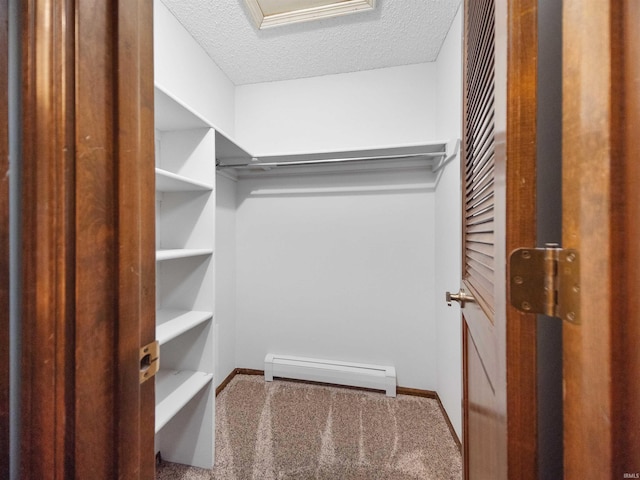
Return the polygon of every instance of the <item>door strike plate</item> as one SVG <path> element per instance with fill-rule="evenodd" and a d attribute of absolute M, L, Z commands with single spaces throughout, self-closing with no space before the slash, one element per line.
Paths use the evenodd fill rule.
<path fill-rule="evenodd" d="M 510 289 L 510 304 L 522 312 L 543 314 L 560 318 L 574 324 L 580 324 L 580 269 L 579 254 L 576 250 L 553 247 L 544 248 L 520 248 L 513 251 L 510 257 L 509 267 Z"/>
<path fill-rule="evenodd" d="M 147 380 L 155 376 L 159 369 L 159 343 L 157 340 L 146 345 L 140 349 L 140 384 L 144 383 Z"/>

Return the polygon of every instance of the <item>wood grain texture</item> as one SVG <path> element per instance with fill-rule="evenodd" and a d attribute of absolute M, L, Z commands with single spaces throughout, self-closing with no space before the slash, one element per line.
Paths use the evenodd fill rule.
<path fill-rule="evenodd" d="M 617 98 L 623 102 L 624 123 L 621 127 L 624 138 L 622 155 L 625 167 L 624 176 L 620 181 L 624 184 L 624 217 L 620 218 L 624 234 L 617 240 L 623 244 L 623 262 L 618 261 L 618 265 L 624 268 L 622 275 L 626 280 L 625 291 L 625 311 L 621 318 L 617 337 L 624 343 L 619 351 L 618 364 L 624 371 L 613 403 L 624 407 L 614 422 L 621 430 L 616 439 L 614 450 L 620 454 L 615 475 L 621 476 L 625 473 L 640 472 L 640 351 L 636 342 L 640 337 L 640 296 L 631 293 L 637 291 L 640 286 L 640 229 L 637 214 L 637 207 L 640 203 L 640 31 L 640 2 L 633 0 L 625 0 L 620 22 L 622 48 L 624 53 L 623 64 L 624 77 L 623 94 Z"/>
<path fill-rule="evenodd" d="M 442 402 L 437 392 L 434 392 L 435 398 L 438 402 L 441 411 L 444 418 L 453 440 L 457 446 L 461 454 L 462 452 L 462 443 L 460 439 Z M 428 398 L 430 397 L 424 395 Z"/>
<path fill-rule="evenodd" d="M 503 284 L 500 280 L 504 277 L 502 263 L 506 222 L 504 215 L 505 178 L 504 167 L 506 153 L 504 149 L 506 122 L 506 2 L 489 0 L 481 2 L 466 0 L 465 5 L 465 27 L 463 85 L 463 156 L 461 176 L 465 193 L 474 189 L 485 175 L 490 177 L 491 193 L 491 217 L 493 225 L 492 238 L 470 244 L 467 240 L 467 221 L 463 221 L 463 274 L 464 285 L 476 299 L 475 303 L 466 304 L 462 310 L 463 332 L 463 455 L 465 479 L 493 478 L 499 480 L 507 480 L 507 457 L 505 357 L 504 336 L 505 321 Z M 473 162 L 473 131 L 486 129 L 489 121 L 491 130 L 490 169 Z M 491 258 L 492 272 L 487 278 L 489 284 L 482 284 L 479 277 L 466 267 L 468 262 L 475 259 L 469 250 Z M 474 79 L 474 71 L 487 71 L 478 78 L 486 78 L 484 88 L 478 89 Z M 473 174 L 473 168 L 486 169 L 486 174 Z M 476 112 L 484 112 L 485 119 Z"/>
<path fill-rule="evenodd" d="M 580 326 L 564 323 L 563 328 L 563 361 L 565 392 L 564 411 L 565 478 L 570 480 L 581 478 L 612 478 L 611 400 L 610 396 L 611 356 L 610 306 L 608 300 L 611 296 L 610 255 L 610 163 L 611 133 L 609 126 L 610 110 L 610 2 L 582 2 L 564 1 L 563 136 L 563 246 L 584 252 L 589 251 L 589 257 L 597 261 L 582 261 L 580 284 L 582 293 Z M 581 174 L 586 171 L 590 172 L 588 177 Z M 598 36 L 587 33 L 598 31 Z M 586 188 L 585 195 L 580 194 Z"/>
<path fill-rule="evenodd" d="M 507 112 L 506 175 L 507 226 L 506 230 L 505 261 L 506 265 L 510 254 L 515 248 L 536 246 L 537 227 L 536 214 L 537 111 L 538 43 L 537 0 L 515 0 L 508 2 Z M 506 373 L 507 391 L 508 477 L 522 479 L 538 479 L 537 444 L 537 378 L 536 315 L 519 313 L 507 300 L 506 315 Z M 508 270 L 505 280 L 510 276 Z"/>
<path fill-rule="evenodd" d="M 23 252 L 24 289 L 23 296 L 23 356 L 22 477 L 27 478 L 153 478 L 153 414 L 141 416 L 142 401 L 153 406 L 153 387 L 140 390 L 138 377 L 140 341 L 154 338 L 154 329 L 153 140 L 152 32 L 151 1 L 123 3 L 93 0 L 84 2 L 31 0 L 22 3 L 24 91 Z"/>
<path fill-rule="evenodd" d="M 638 286 L 637 206 L 639 178 L 638 165 L 639 72 L 640 42 L 637 32 L 640 10 L 636 1 L 586 1 L 564 0 L 563 141 L 563 243 L 565 247 L 578 249 L 581 253 L 580 289 L 581 293 L 581 325 L 563 324 L 565 401 L 564 410 L 565 478 L 622 478 L 624 473 L 640 473 L 640 460 L 638 398 L 640 363 L 637 346 L 638 324 L 638 301 L 634 294 Z"/>
<path fill-rule="evenodd" d="M 469 446 L 467 451 L 468 479 L 505 478 L 506 466 L 500 464 L 503 460 L 499 450 L 504 448 L 504 431 L 502 423 L 497 417 L 499 410 L 497 403 L 499 399 L 495 396 L 486 371 L 483 366 L 481 357 L 475 346 L 472 338 L 467 329 L 466 351 L 468 378 L 467 434 L 469 438 L 465 439 Z"/>
<path fill-rule="evenodd" d="M 71 459 L 64 454 L 73 448 L 74 390 L 73 354 L 75 346 L 73 327 L 74 310 L 73 293 L 75 286 L 73 272 L 75 227 L 72 216 L 75 206 L 75 196 L 73 191 L 74 131 L 73 84 L 67 80 L 74 74 L 71 59 L 73 55 L 73 13 L 68 2 L 49 3 L 32 0 L 21 3 L 22 24 L 23 112 L 22 259 L 23 283 L 22 314 L 21 477 L 26 478 L 64 478 L 71 467 Z"/>
<path fill-rule="evenodd" d="M 116 392 L 114 388 L 118 365 L 113 361 L 116 342 L 118 317 L 117 266 L 117 210 L 116 115 L 115 106 L 116 78 L 113 74 L 116 61 L 112 40 L 116 32 L 115 15 L 107 15 L 114 8 L 110 1 L 90 0 L 78 3 L 75 11 L 77 43 L 75 47 L 76 63 L 75 84 L 76 138 L 75 194 L 76 254 L 75 259 L 76 293 L 75 332 L 76 340 L 74 364 L 83 367 L 75 369 L 75 451 L 74 474 L 80 478 L 112 478 L 116 476 L 116 441 L 112 434 L 116 429 L 114 413 L 117 405 Z"/>
<path fill-rule="evenodd" d="M 480 90 L 480 100 L 488 105 L 479 109 L 466 99 L 464 105 L 465 131 L 467 143 L 473 143 L 467 132 L 490 130 L 476 111 L 486 111 L 493 105 L 493 162 L 467 163 L 462 178 L 471 183 L 463 188 L 465 192 L 489 190 L 493 202 L 492 219 L 485 218 L 484 207 L 480 209 L 481 224 L 490 224 L 492 240 L 480 241 L 491 248 L 484 251 L 472 245 L 471 253 L 464 256 L 469 267 L 465 271 L 464 284 L 477 297 L 477 303 L 467 305 L 463 310 L 465 339 L 464 344 L 465 478 L 514 478 L 537 479 L 536 328 L 534 315 L 521 315 L 507 304 L 508 257 L 513 248 L 536 245 L 536 130 L 537 88 L 537 1 L 519 0 L 511 2 L 496 0 L 493 14 L 483 13 L 483 21 L 493 21 L 495 26 L 478 28 L 469 23 L 469 11 L 478 14 L 478 2 L 466 2 L 466 25 L 465 68 L 473 73 L 464 75 L 466 95 L 474 95 L 474 61 L 481 55 L 478 50 L 486 49 L 493 57 L 488 60 L 493 69 L 493 86 Z M 489 47 L 485 35 L 495 30 L 495 46 Z M 463 228 L 477 237 L 474 223 Z M 465 160 L 473 145 L 464 147 Z M 490 263 L 482 261 L 484 257 L 496 259 Z M 483 94 L 484 90 L 493 91 L 493 95 Z M 492 268 L 482 268 L 481 263 Z"/>
<path fill-rule="evenodd" d="M 469 333 L 466 321 L 461 316 L 462 352 L 462 364 L 463 368 L 462 377 L 463 386 L 462 397 L 462 445 L 463 479 L 468 480 L 470 479 L 469 459 L 470 455 L 469 428 L 469 383 L 471 379 L 469 373 Z"/>
<path fill-rule="evenodd" d="M 8 0 L 0 0 L 0 45 L 2 49 L 0 53 L 0 478 L 9 478 L 9 465 L 10 385 L 10 329 L 9 306 L 10 271 L 9 230 L 9 121 L 8 86 Z"/>
<path fill-rule="evenodd" d="M 151 380 L 141 385 L 131 380 L 138 375 L 139 348 L 155 340 L 155 195 L 153 51 L 153 0 L 136 1 L 118 0 L 116 59 L 118 67 L 117 89 L 118 99 L 117 122 L 119 129 L 116 153 L 118 197 L 117 217 L 118 229 L 118 299 L 117 332 L 118 364 L 127 371 L 119 372 L 117 407 L 115 413 L 118 422 L 119 440 L 117 444 L 120 476 L 124 478 L 150 479 L 154 477 L 155 459 L 153 448 L 155 425 L 155 382 Z"/>

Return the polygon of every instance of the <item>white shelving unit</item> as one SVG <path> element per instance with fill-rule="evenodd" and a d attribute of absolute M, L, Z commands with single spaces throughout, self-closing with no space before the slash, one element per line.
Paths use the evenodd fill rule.
<path fill-rule="evenodd" d="M 165 460 L 210 469 L 214 463 L 214 420 L 215 388 L 213 377 L 216 344 L 214 318 L 214 265 L 215 167 L 216 133 L 211 125 L 157 87 L 155 92 L 156 160 L 156 298 L 156 336 L 160 344 L 160 371 L 156 376 L 156 427 L 155 448 Z"/>
<path fill-rule="evenodd" d="M 156 250 L 156 260 L 159 261 L 175 259 L 192 257 L 201 256 L 207 256 L 213 253 L 213 249 L 160 249 Z"/>
<path fill-rule="evenodd" d="M 210 384 L 213 375 L 204 372 L 186 371 L 161 370 L 156 376 L 156 433 L 162 430 L 165 425 L 188 404 L 191 399 L 205 387 Z"/>
<path fill-rule="evenodd" d="M 196 311 L 173 309 L 163 309 L 157 311 L 156 318 L 156 338 L 161 346 L 162 345 L 193 328 L 212 319 L 212 312 L 208 311 Z"/>
<path fill-rule="evenodd" d="M 172 173 L 168 171 L 156 168 L 156 188 L 162 192 L 176 192 L 199 191 L 209 191 L 213 189 L 213 186 L 183 176 Z"/>

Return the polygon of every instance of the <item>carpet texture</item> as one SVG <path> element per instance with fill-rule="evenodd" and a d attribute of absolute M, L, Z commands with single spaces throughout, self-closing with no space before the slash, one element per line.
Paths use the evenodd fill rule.
<path fill-rule="evenodd" d="M 452 438 L 436 400 L 403 395 L 391 398 L 379 393 L 283 381 L 265 382 L 262 376 L 237 375 L 216 399 L 216 467 L 211 471 L 165 462 L 157 469 L 157 480 L 311 480 L 434 480 L 461 479 L 461 456 Z"/>

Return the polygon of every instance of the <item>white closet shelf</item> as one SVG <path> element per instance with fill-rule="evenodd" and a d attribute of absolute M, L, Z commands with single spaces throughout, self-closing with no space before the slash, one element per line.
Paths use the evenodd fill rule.
<path fill-rule="evenodd" d="M 232 171 L 229 175 L 233 178 L 250 178 L 260 176 L 278 176 L 299 175 L 303 166 L 305 175 L 312 174 L 324 174 L 330 172 L 355 172 L 389 170 L 422 170 L 426 168 L 435 171 L 446 159 L 455 143 L 450 141 L 435 141 L 423 143 L 385 146 L 354 150 L 292 153 L 243 156 L 234 153 L 227 145 L 221 150 L 216 145 L 216 165 L 219 171 L 225 172 Z"/>
<path fill-rule="evenodd" d="M 214 314 L 210 311 L 195 311 L 172 309 L 162 309 L 157 311 L 156 318 L 157 325 L 156 330 L 156 338 L 161 345 L 164 344 L 191 329 L 211 319 Z"/>
<path fill-rule="evenodd" d="M 155 107 L 154 105 L 155 123 L 155 128 L 161 131 L 170 131 L 201 128 L 212 128 L 211 123 L 187 106 L 164 89 L 156 84 L 154 91 Z"/>
<path fill-rule="evenodd" d="M 213 374 L 203 372 L 164 370 L 161 369 L 156 375 L 156 399 L 155 430 L 156 434 L 163 427 L 199 392 L 213 380 Z"/>
<path fill-rule="evenodd" d="M 201 191 L 212 191 L 213 187 L 205 183 L 186 177 L 158 168 L 156 168 L 156 190 L 162 192 L 178 192 Z"/>
<path fill-rule="evenodd" d="M 209 255 L 213 253 L 213 249 L 163 249 L 159 250 L 156 250 L 156 260 L 159 261 L 191 257 Z"/>

